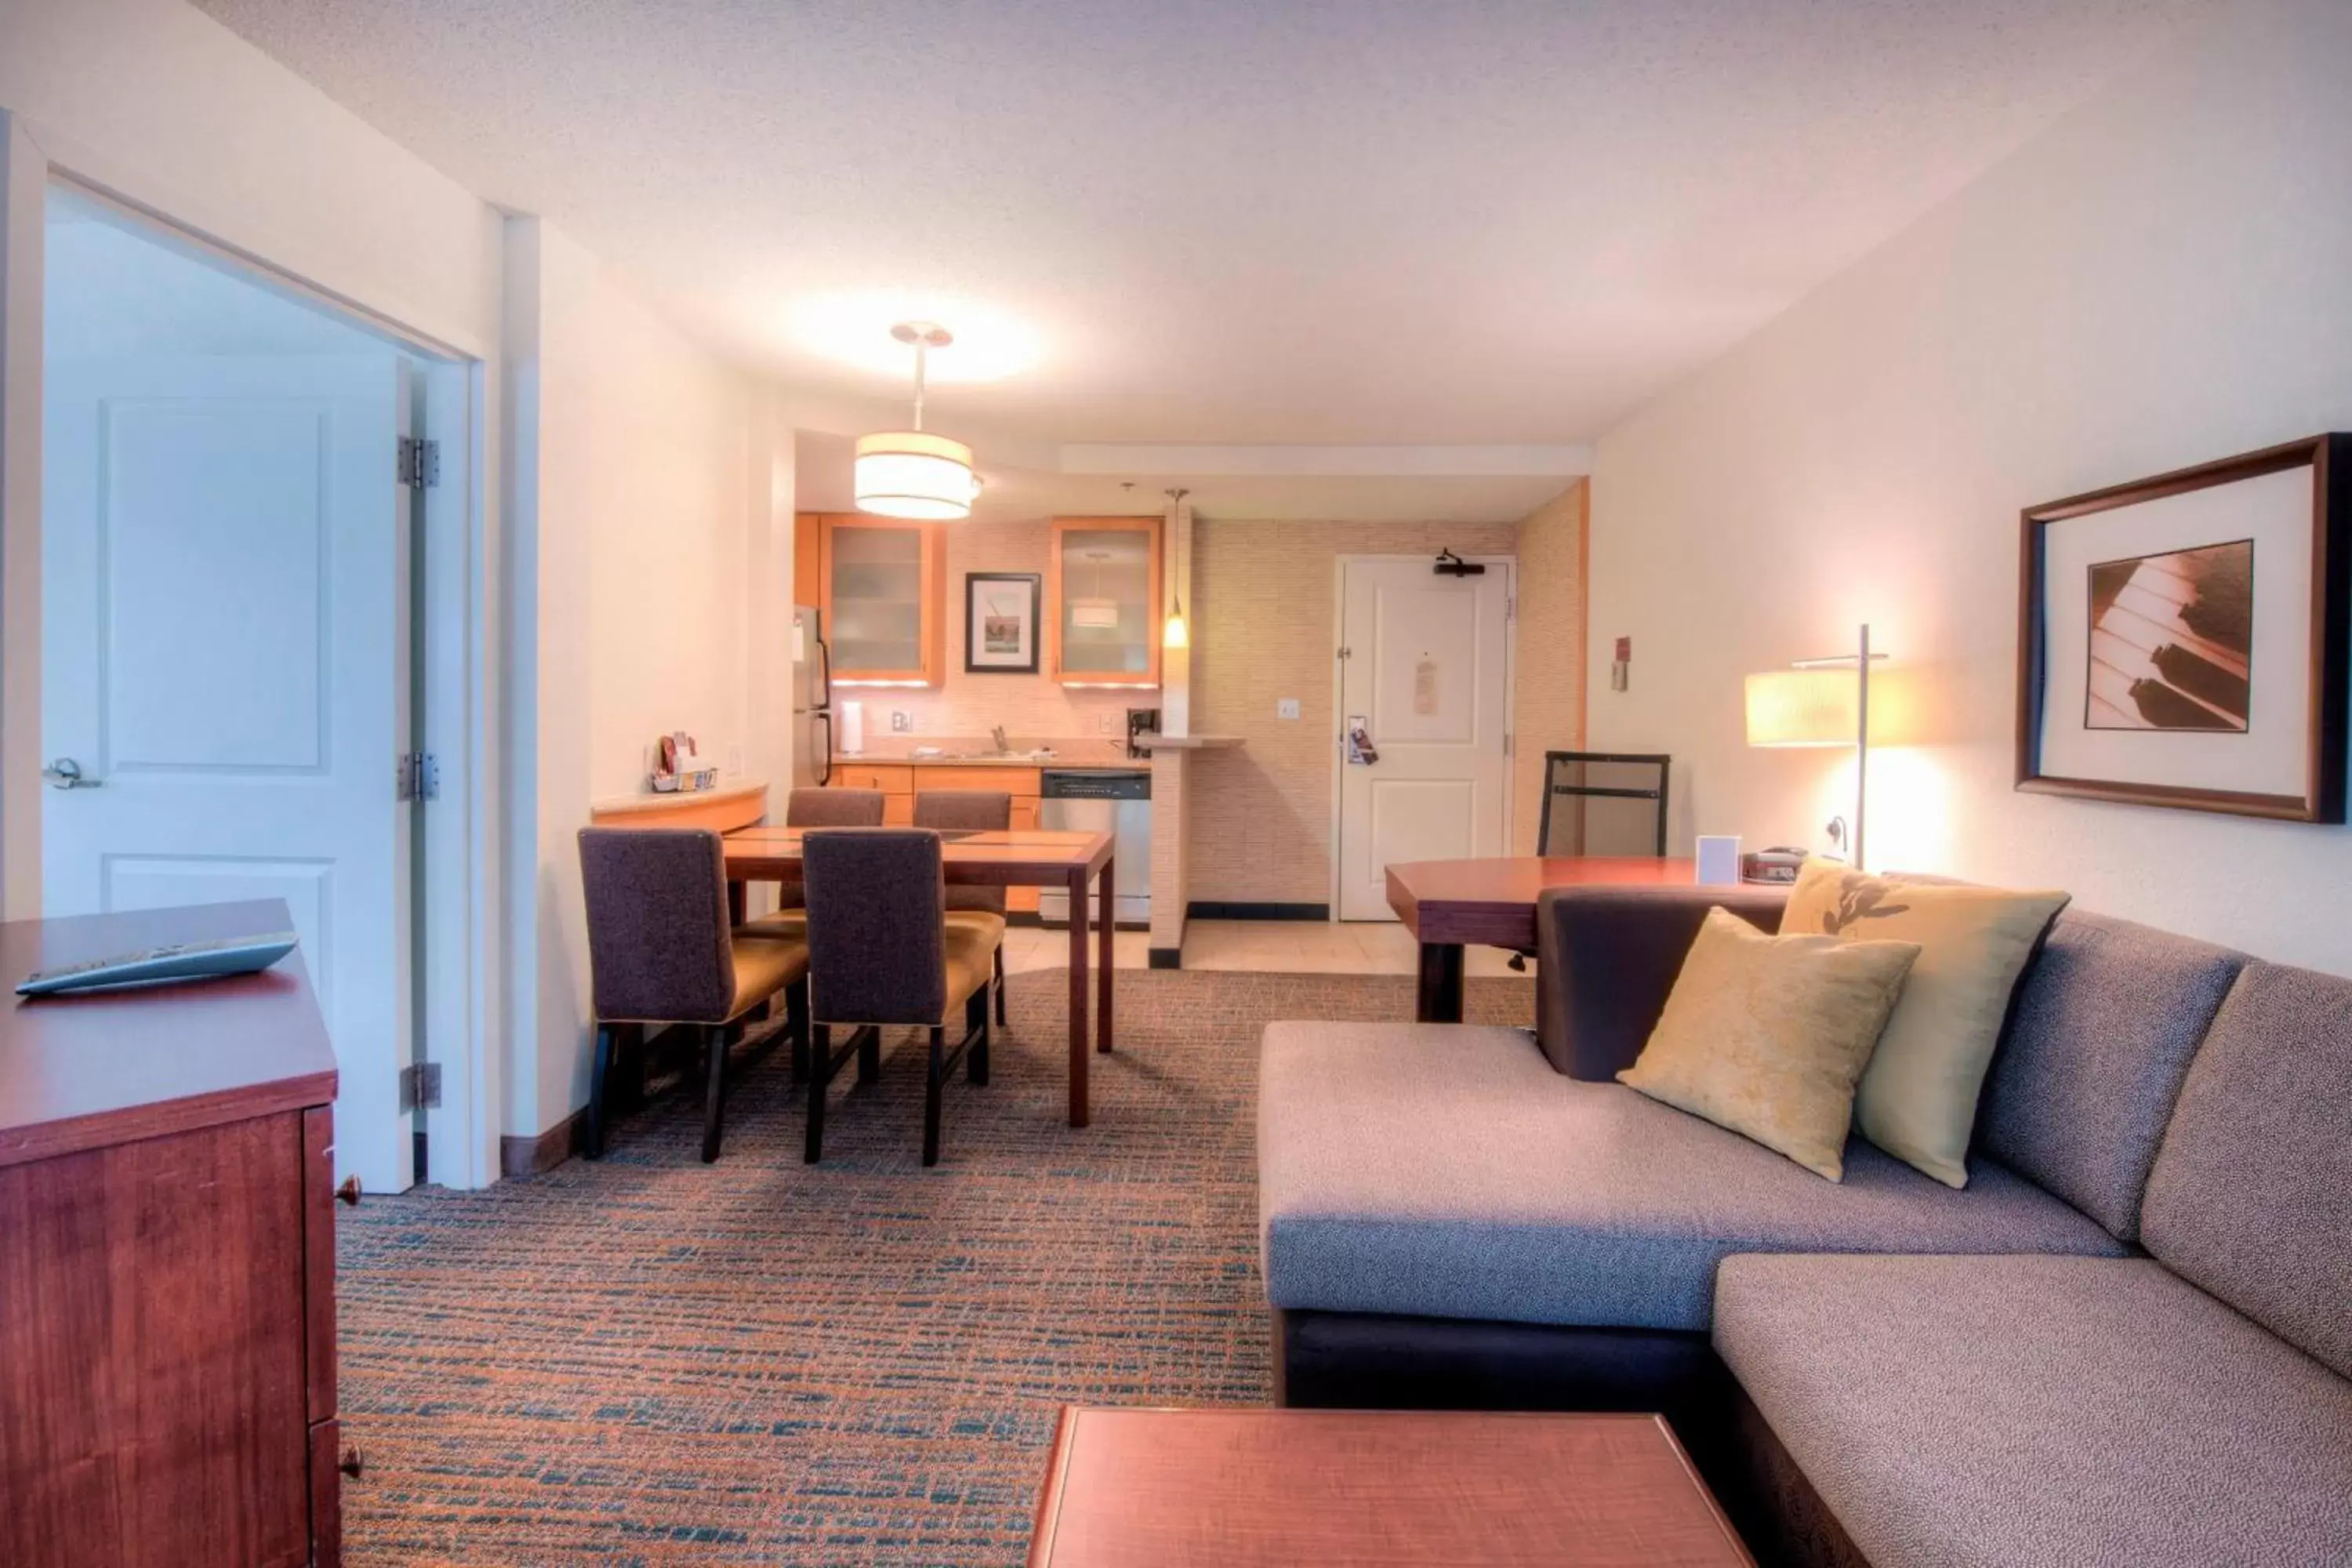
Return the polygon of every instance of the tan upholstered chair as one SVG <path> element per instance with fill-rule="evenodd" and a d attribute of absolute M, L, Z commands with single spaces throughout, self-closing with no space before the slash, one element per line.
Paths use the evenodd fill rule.
<path fill-rule="evenodd" d="M 1005 792 L 950 790 L 918 792 L 913 807 L 914 826 L 942 831 L 1005 831 L 1012 826 L 1012 795 Z M 1007 897 L 1003 887 L 950 886 L 945 889 L 948 924 L 967 924 L 993 929 L 998 944 L 994 955 L 992 984 L 996 1025 L 1003 1026 L 1006 1021 L 1003 940 L 1006 923 Z"/>
<path fill-rule="evenodd" d="M 834 1070 L 855 1050 L 860 1081 L 871 1082 L 880 1074 L 879 1027 L 912 1026 L 929 1030 L 923 1164 L 938 1163 L 944 1081 L 959 1056 L 965 1059 L 970 1082 L 987 1083 L 991 1035 L 987 996 L 992 954 L 1002 940 L 1002 925 L 950 924 L 946 916 L 940 837 L 927 828 L 813 831 L 803 841 L 803 870 L 807 889 L 812 1035 L 805 1160 L 821 1159 L 826 1091 Z M 946 1044 L 947 1028 L 961 1007 L 961 1037 L 951 1050 Z M 853 1033 L 837 1055 L 831 1046 L 831 1030 L 845 1026 Z"/>
<path fill-rule="evenodd" d="M 701 829 L 590 828 L 580 830 L 579 847 L 586 906 L 596 1033 L 584 1144 L 589 1158 L 602 1157 L 607 1128 L 607 1090 L 617 1048 L 616 1026 L 684 1024 L 699 1027 L 704 1049 L 706 1107 L 701 1158 L 714 1162 L 719 1151 L 730 1027 L 781 991 L 787 998 L 787 1029 L 798 1042 L 807 1037 L 808 948 L 801 939 L 730 930 L 722 845 L 718 833 Z"/>

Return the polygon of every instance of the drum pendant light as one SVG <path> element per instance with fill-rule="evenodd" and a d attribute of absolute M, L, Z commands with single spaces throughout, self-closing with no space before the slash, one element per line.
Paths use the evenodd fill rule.
<path fill-rule="evenodd" d="M 891 328 L 892 337 L 915 348 L 914 413 L 912 429 L 869 434 L 856 439 L 854 464 L 856 504 L 860 510 L 882 516 L 921 521 L 955 521 L 968 518 L 980 487 L 968 445 L 922 430 L 929 351 L 948 346 L 954 340 L 947 330 L 930 322 L 901 322 Z"/>

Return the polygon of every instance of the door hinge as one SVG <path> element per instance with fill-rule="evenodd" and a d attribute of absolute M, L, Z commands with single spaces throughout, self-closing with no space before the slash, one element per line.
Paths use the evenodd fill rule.
<path fill-rule="evenodd" d="M 1507 758 L 1514 755 L 1515 736 L 1510 731 L 1505 731 L 1503 750 Z"/>
<path fill-rule="evenodd" d="M 441 468 L 437 440 L 404 437 L 398 440 L 398 476 L 400 483 L 409 488 L 421 489 L 437 486 Z"/>
<path fill-rule="evenodd" d="M 1352 658 L 1352 649 L 1347 647 L 1341 647 L 1337 651 L 1337 658 L 1344 661 Z"/>
<path fill-rule="evenodd" d="M 404 754 L 397 760 L 397 798 L 402 801 L 427 801 L 438 798 L 438 761 L 431 752 L 416 752 Z"/>
<path fill-rule="evenodd" d="M 1516 593 L 1507 596 L 1507 622 L 1515 621 L 1517 616 L 1517 599 Z"/>
<path fill-rule="evenodd" d="M 399 1074 L 399 1106 L 403 1111 L 423 1109 L 438 1109 L 442 1101 L 442 1071 L 440 1063 L 424 1062 L 403 1067 Z"/>

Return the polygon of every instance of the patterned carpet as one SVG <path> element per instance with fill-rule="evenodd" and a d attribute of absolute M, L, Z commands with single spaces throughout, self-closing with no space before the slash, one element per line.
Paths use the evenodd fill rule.
<path fill-rule="evenodd" d="M 1409 1018 L 1412 983 L 1393 978 L 1193 972 L 1120 973 L 1120 1052 L 1095 1061 L 1095 1124 L 1076 1131 L 1063 1123 L 1064 973 L 1013 976 L 1010 1036 L 1000 1035 L 991 1086 L 950 1089 L 942 1164 L 920 1168 L 921 1059 L 911 1037 L 891 1042 L 879 1085 L 834 1092 L 824 1165 L 802 1165 L 803 1102 L 777 1055 L 741 1077 L 719 1164 L 696 1160 L 699 1107 L 673 1095 L 622 1126 L 609 1157 L 474 1194 L 428 1190 L 366 1203 L 341 1217 L 341 1412 L 368 1468 L 345 1491 L 347 1561 L 355 1564 L 732 1563 L 1018 1564 L 1058 1405 L 1064 1403 L 1260 1403 L 1269 1398 L 1268 1344 L 1255 1251 L 1254 1113 L 1256 1035 L 1273 1017 Z M 1472 980 L 1468 1010 L 1482 1022 L 1532 1022 L 1531 981 Z"/>

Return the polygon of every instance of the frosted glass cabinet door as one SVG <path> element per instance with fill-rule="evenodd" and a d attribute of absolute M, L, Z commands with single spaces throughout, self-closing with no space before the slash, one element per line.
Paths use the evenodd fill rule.
<path fill-rule="evenodd" d="M 1060 519 L 1055 522 L 1050 589 L 1055 677 L 1065 684 L 1157 686 L 1160 677 L 1161 600 L 1160 519 L 1153 518 Z"/>
<path fill-rule="evenodd" d="M 825 519 L 824 614 L 835 679 L 932 682 L 938 679 L 943 602 L 940 539 L 937 524 L 871 522 L 845 516 Z"/>

